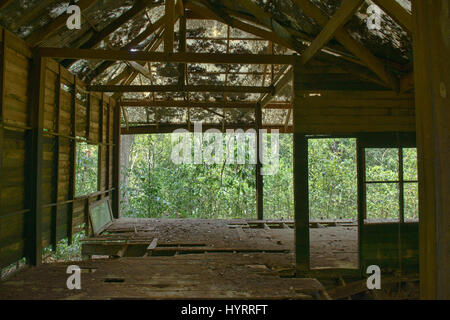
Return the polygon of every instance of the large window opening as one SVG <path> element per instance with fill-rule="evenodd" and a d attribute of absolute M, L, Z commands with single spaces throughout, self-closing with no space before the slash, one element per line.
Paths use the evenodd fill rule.
<path fill-rule="evenodd" d="M 417 166 L 417 150 L 414 148 L 365 148 L 365 193 L 366 201 L 365 220 L 368 222 L 393 222 L 418 221 L 418 189 Z"/>
<path fill-rule="evenodd" d="M 128 135 L 122 137 L 121 161 L 122 165 L 121 176 L 121 208 L 122 216 L 136 218 L 158 218 L 237 219 L 256 220 L 256 169 L 250 149 L 249 141 L 245 140 L 245 152 L 243 156 L 239 153 L 237 140 L 233 147 L 235 156 L 234 163 L 226 162 L 226 156 L 230 149 L 228 134 L 222 136 L 224 155 L 220 163 L 209 164 L 204 161 L 192 164 L 174 163 L 172 156 L 174 145 L 172 134 L 154 134 L 152 135 Z M 286 220 L 293 219 L 294 206 L 293 195 L 293 180 L 292 135 L 280 134 L 278 158 L 275 165 L 264 166 L 266 172 L 271 173 L 264 176 L 264 220 Z M 272 156 L 272 137 L 267 135 L 267 155 Z M 208 147 L 208 143 L 203 143 L 203 153 Z M 195 160 L 194 153 L 191 160 Z"/>
<path fill-rule="evenodd" d="M 357 219 L 358 215 L 357 194 L 357 158 L 356 139 L 348 138 L 312 138 L 308 140 L 309 192 L 310 248 L 310 265 L 311 269 L 320 268 L 331 268 L 354 269 L 358 268 L 358 230 Z"/>

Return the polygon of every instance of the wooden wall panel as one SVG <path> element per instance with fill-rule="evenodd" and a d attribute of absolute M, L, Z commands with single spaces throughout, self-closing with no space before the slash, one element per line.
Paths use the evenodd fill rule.
<path fill-rule="evenodd" d="M 413 0 L 412 4 L 414 31 L 414 63 L 417 121 L 417 136 L 419 173 L 420 265 L 421 299 L 450 299 L 450 164 L 450 71 L 450 0 L 432 1 Z"/>
<path fill-rule="evenodd" d="M 414 95 L 398 95 L 394 92 L 372 91 L 350 91 L 346 92 L 342 91 L 318 91 L 314 93 L 302 90 L 295 90 L 295 105 L 296 111 L 294 114 L 295 132 L 310 134 L 344 134 L 378 132 L 415 132 L 415 112 Z"/>
<path fill-rule="evenodd" d="M 41 195 L 42 215 L 39 219 L 40 223 L 40 237 L 43 247 L 51 245 L 54 249 L 58 241 L 71 236 L 73 228 L 87 221 L 86 206 L 102 197 L 111 197 L 113 190 L 113 163 L 112 155 L 114 131 L 113 117 L 115 104 L 110 102 L 109 96 L 86 92 L 84 84 L 55 61 L 48 59 L 45 63 L 44 76 L 41 80 L 43 101 L 43 120 L 42 135 L 42 148 L 40 188 Z M 29 182 L 31 154 L 32 109 L 36 104 L 31 101 L 31 89 L 36 87 L 39 83 L 30 83 L 32 60 L 31 51 L 24 42 L 7 31 L 0 29 L 0 208 L 0 268 L 8 265 L 26 256 L 29 238 L 27 226 L 33 217 L 28 198 L 30 194 Z M 71 189 L 74 184 L 74 156 L 73 158 L 74 145 L 81 141 L 99 145 L 99 191 L 91 195 L 75 198 Z M 73 119 L 76 125 L 76 131 L 72 127 Z"/>

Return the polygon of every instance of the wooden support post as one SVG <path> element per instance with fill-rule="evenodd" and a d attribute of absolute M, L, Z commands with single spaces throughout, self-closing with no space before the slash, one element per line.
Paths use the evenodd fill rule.
<path fill-rule="evenodd" d="M 116 103 L 114 106 L 114 124 L 113 122 L 114 130 L 113 138 L 114 146 L 114 155 L 113 178 L 113 189 L 114 187 L 112 204 L 113 212 L 113 217 L 116 219 L 120 218 L 120 161 L 120 156 L 121 126 L 121 109 L 120 104 Z"/>
<path fill-rule="evenodd" d="M 178 51 L 181 53 L 185 53 L 186 51 L 186 19 L 185 15 L 180 17 L 179 26 L 179 47 Z M 182 92 L 184 89 L 186 82 L 186 64 L 179 64 L 178 67 L 179 78 L 178 79 L 178 84 L 180 87 Z"/>
<path fill-rule="evenodd" d="M 298 123 L 295 121 L 300 118 L 296 114 L 300 109 L 300 105 L 302 102 L 302 95 L 296 91 L 302 90 L 298 82 L 298 78 L 301 74 L 298 70 L 299 65 L 297 63 L 294 67 L 294 113 L 293 117 L 294 121 L 293 164 L 294 176 L 293 180 L 294 186 L 294 208 L 295 228 L 294 226 L 295 238 L 296 268 L 298 273 L 307 272 L 310 268 L 310 252 L 309 229 L 309 200 L 308 165 L 308 140 L 305 134 L 297 129 Z"/>
<path fill-rule="evenodd" d="M 107 112 L 107 123 L 106 142 L 105 146 L 106 152 L 106 158 L 107 160 L 106 165 L 105 190 L 111 190 L 111 166 L 112 148 L 111 143 L 112 145 L 111 138 L 112 134 L 111 130 L 112 114 L 111 109 L 112 111 L 112 100 L 113 99 L 109 98 Z M 107 196 L 110 196 L 109 192 Z"/>
<path fill-rule="evenodd" d="M 54 160 L 54 172 L 53 179 L 54 193 L 52 199 L 53 203 L 57 204 L 59 200 L 59 181 L 60 177 L 59 173 L 60 151 L 60 144 L 61 136 L 57 135 L 55 138 L 56 142 L 55 150 L 54 151 L 55 155 Z M 56 99 L 55 113 L 56 131 L 59 135 L 61 132 L 61 70 L 61 66 L 59 66 L 56 84 Z M 52 250 L 55 251 L 57 250 L 57 217 L 59 206 L 55 205 L 52 209 L 51 226 L 51 238 Z"/>
<path fill-rule="evenodd" d="M 413 20 L 415 89 L 416 99 L 416 117 L 418 156 L 419 194 L 419 242 L 421 299 L 450 299 L 450 203 L 450 138 L 449 134 L 450 112 L 450 62 L 448 58 L 450 54 L 450 1 L 446 0 L 429 2 L 421 0 L 412 0 Z"/>
<path fill-rule="evenodd" d="M 174 34 L 175 12 L 175 0 L 166 0 L 165 3 L 165 22 L 164 45 L 164 52 L 168 53 L 172 53 L 174 48 Z"/>
<path fill-rule="evenodd" d="M 256 168 L 256 195 L 257 199 L 256 203 L 257 211 L 257 220 L 264 220 L 263 199 L 263 186 L 262 163 L 262 148 L 263 140 L 260 131 L 262 128 L 262 110 L 261 105 L 258 104 L 255 109 L 256 137 L 256 144 L 257 148 L 256 157 L 257 161 Z"/>
<path fill-rule="evenodd" d="M 361 268 L 365 267 L 361 264 L 363 263 L 362 256 L 363 258 L 362 244 L 364 225 L 366 200 L 365 195 L 365 152 L 363 147 L 361 144 L 360 138 L 357 138 L 357 190 L 357 194 L 358 232 L 358 255 L 359 267 Z"/>
<path fill-rule="evenodd" d="M 72 137 L 74 137 L 71 141 L 71 145 L 69 158 L 70 166 L 69 194 L 69 199 L 73 201 L 70 203 L 69 210 L 67 216 L 67 232 L 68 242 L 70 246 L 72 244 L 73 226 L 73 214 L 75 207 L 75 200 L 76 192 L 75 188 L 76 178 L 76 160 L 77 144 L 76 140 L 77 134 L 76 126 L 77 110 L 77 79 L 75 75 L 73 78 L 73 90 L 71 98 L 71 132 Z"/>
<path fill-rule="evenodd" d="M 294 132 L 294 192 L 295 222 L 295 238 L 296 268 L 298 272 L 305 272 L 309 270 L 310 264 L 310 252 L 309 229 L 309 213 L 308 160 L 308 141 L 306 136 L 300 133 Z"/>
<path fill-rule="evenodd" d="M 398 269 L 402 274 L 402 260 L 403 256 L 402 251 L 402 226 L 404 222 L 405 207 L 404 194 L 404 167 L 403 163 L 404 159 L 403 152 L 403 148 L 399 146 L 398 150 L 399 172 L 398 171 L 399 185 L 399 212 L 398 235 Z"/>
<path fill-rule="evenodd" d="M 0 181 L 2 177 L 1 175 L 3 171 L 2 166 L 3 168 L 3 157 L 4 127 L 4 106 L 5 100 L 4 102 L 5 84 L 5 65 L 6 61 L 5 56 L 5 47 L 6 49 L 5 40 L 5 32 L 2 27 L 0 34 L 1 34 L 0 53 Z M 2 184 L 0 183 L 0 211 L 3 207 L 2 200 Z"/>
<path fill-rule="evenodd" d="M 98 156 L 98 172 L 97 191 L 102 191 L 103 189 L 102 181 L 103 177 L 102 170 L 102 166 L 104 155 L 103 157 L 104 143 L 104 116 L 105 100 L 105 96 L 106 95 L 102 94 L 99 113 L 99 131 L 100 137 L 99 135 Z M 104 194 L 103 195 L 102 193 L 101 198 L 103 198 Z"/>
<path fill-rule="evenodd" d="M 91 124 L 92 114 L 91 116 L 92 110 L 92 97 L 91 99 L 92 93 L 90 92 L 88 92 L 87 104 L 86 117 L 86 138 L 89 142 L 91 139 L 90 135 L 91 131 Z"/>
<path fill-rule="evenodd" d="M 46 59 L 34 54 L 33 57 L 33 62 L 31 80 L 32 85 L 31 89 L 30 110 L 31 121 L 30 142 L 29 148 L 31 154 L 29 182 L 30 192 L 29 201 L 30 215 L 29 228 L 27 234 L 29 245 L 28 244 L 27 257 L 30 264 L 35 266 L 42 263 L 42 191 L 43 147 L 43 136 L 45 92 L 46 68 Z"/>

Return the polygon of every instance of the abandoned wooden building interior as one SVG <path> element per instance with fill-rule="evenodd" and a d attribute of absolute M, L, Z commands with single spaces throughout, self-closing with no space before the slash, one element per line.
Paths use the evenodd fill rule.
<path fill-rule="evenodd" d="M 450 93 L 450 0 L 77 0 L 0 0 L 0 266 L 1 270 L 0 299 L 352 299 L 450 299 Z M 292 218 L 272 219 L 264 205 L 263 163 L 259 158 L 254 166 L 255 216 L 250 219 L 174 219 L 132 218 L 123 213 L 121 170 L 126 170 L 120 144 L 127 136 L 171 134 L 179 128 L 192 132 L 200 122 L 202 130 L 259 130 L 293 136 Z M 310 144 L 313 139 L 354 139 L 354 218 L 318 220 L 311 217 Z M 81 195 L 76 191 L 77 147 L 83 144 L 97 148 L 96 190 Z M 368 202 L 375 184 L 394 185 L 395 219 L 370 221 Z M 365 173 L 369 165 L 366 155 L 377 149 L 392 150 L 398 158 L 395 177 L 372 177 Z M 84 233 L 79 261 L 47 261 L 46 254 L 56 251 L 62 240 L 70 246 L 79 232 Z M 68 265 L 80 266 L 83 284 L 81 291 L 66 288 Z M 409 188 L 418 188 L 418 214 L 411 220 L 406 213 L 405 192 Z M 367 288 L 368 267 L 376 265 L 381 268 L 382 291 Z M 404 175 L 404 158 L 417 149 L 417 176 Z M 80 27 L 70 28 L 70 19 L 81 20 Z M 77 6 L 81 12 L 67 12 L 68 6 Z M 261 143 L 256 143 L 256 155 L 260 154 Z"/>

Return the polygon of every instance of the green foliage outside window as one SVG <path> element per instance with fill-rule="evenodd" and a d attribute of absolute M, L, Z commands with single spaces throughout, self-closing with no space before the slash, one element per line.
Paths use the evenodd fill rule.
<path fill-rule="evenodd" d="M 122 168 L 122 195 L 121 208 L 124 217 L 156 218 L 183 218 L 228 219 L 238 218 L 256 219 L 255 166 L 250 164 L 238 165 L 174 164 L 171 159 L 172 143 L 170 134 L 164 135 L 135 135 L 130 149 L 125 155 L 128 165 Z M 356 219 L 357 215 L 356 139 L 309 139 L 309 167 L 310 219 Z M 272 176 L 264 176 L 264 219 L 293 219 L 294 210 L 293 187 L 293 136 L 286 134 L 280 134 L 280 156 L 278 173 Z M 398 218 L 398 184 L 390 186 L 381 185 L 373 187 L 368 200 L 368 211 L 375 219 Z M 369 159 L 370 168 L 368 174 L 377 178 L 398 179 L 398 153 L 389 151 L 380 160 Z M 405 184 L 405 218 L 417 218 L 417 192 L 416 184 Z M 415 149 L 404 149 L 404 163 L 405 177 L 415 177 L 417 169 Z M 374 155 L 383 155 L 382 150 Z"/>
<path fill-rule="evenodd" d="M 82 196 L 94 193 L 98 190 L 98 146 L 88 144 L 84 142 L 76 142 L 76 171 L 75 194 L 76 197 Z"/>
<path fill-rule="evenodd" d="M 309 139 L 309 175 L 310 219 L 356 219 L 357 215 L 357 181 L 356 158 L 356 139 Z"/>

